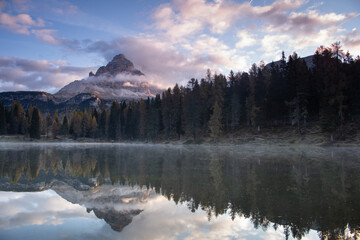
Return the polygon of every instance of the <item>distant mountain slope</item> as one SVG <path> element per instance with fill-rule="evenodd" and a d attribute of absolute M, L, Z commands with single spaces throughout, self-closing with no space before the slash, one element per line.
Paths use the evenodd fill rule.
<path fill-rule="evenodd" d="M 54 114 L 56 110 L 62 112 L 71 111 L 75 109 L 83 109 L 91 107 L 96 107 L 101 103 L 101 99 L 95 95 L 86 93 L 79 94 L 71 98 L 61 101 L 51 94 L 44 92 L 22 91 L 17 92 L 4 92 L 0 93 L 0 100 L 6 108 L 10 108 L 13 101 L 19 101 L 25 110 L 30 106 L 35 106 L 40 109 L 41 113 L 49 112 L 50 114 Z M 107 100 L 103 100 L 104 104 L 110 106 L 113 101 Z"/>

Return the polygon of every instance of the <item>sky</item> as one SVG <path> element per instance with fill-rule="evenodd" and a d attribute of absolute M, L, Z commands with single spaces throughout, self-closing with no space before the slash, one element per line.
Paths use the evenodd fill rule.
<path fill-rule="evenodd" d="M 123 53 L 139 69 L 144 73 L 150 83 L 166 88 L 178 83 L 183 85 L 192 78 L 204 78 L 207 69 L 228 75 L 229 71 L 248 71 L 252 63 L 259 64 L 261 60 L 267 63 L 280 59 L 282 50 L 287 56 L 296 51 L 301 58 L 313 54 L 320 45 L 329 46 L 336 41 L 340 41 L 344 51 L 349 51 L 355 57 L 360 54 L 360 0 L 250 0 L 246 1 L 238 0 L 135 0 L 129 1 L 109 0 L 105 1 L 17 0 L 0 0 L 0 91 L 45 91 L 53 93 L 72 81 L 86 78 L 91 70 L 95 72 L 99 66 L 106 65 L 116 54 Z"/>

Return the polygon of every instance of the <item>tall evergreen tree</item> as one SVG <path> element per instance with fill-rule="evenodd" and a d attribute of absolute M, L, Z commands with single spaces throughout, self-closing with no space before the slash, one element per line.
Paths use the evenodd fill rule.
<path fill-rule="evenodd" d="M 186 131 L 192 136 L 194 140 L 198 138 L 198 134 L 200 129 L 201 112 L 200 110 L 201 102 L 200 91 L 200 87 L 197 80 L 193 79 L 191 79 L 188 84 L 188 88 L 186 92 L 185 91 L 184 104 L 184 114 L 186 127 Z"/>
<path fill-rule="evenodd" d="M 60 134 L 65 136 L 68 135 L 69 131 L 69 128 L 68 119 L 66 115 L 64 115 L 62 123 L 60 130 Z"/>
<path fill-rule="evenodd" d="M 120 111 L 120 107 L 119 103 L 115 102 L 114 101 L 110 109 L 109 125 L 108 132 L 109 139 L 114 140 L 119 139 L 120 137 L 120 129 L 121 127 L 119 123 L 120 123 L 119 121 L 121 112 Z"/>
<path fill-rule="evenodd" d="M 6 116 L 6 112 L 5 108 L 2 103 L 1 101 L 0 103 L 0 134 L 6 134 L 7 132 L 7 127 Z"/>
<path fill-rule="evenodd" d="M 161 103 L 162 111 L 162 115 L 164 127 L 164 130 L 166 138 L 169 138 L 171 135 L 173 130 L 174 122 L 174 112 L 172 95 L 170 87 L 167 91 L 163 92 L 162 97 L 162 105 Z"/>
<path fill-rule="evenodd" d="M 223 126 L 222 125 L 222 111 L 217 101 L 216 101 L 214 105 L 214 107 L 213 112 L 209 121 L 210 136 L 216 141 L 214 142 L 216 142 L 222 131 Z"/>
<path fill-rule="evenodd" d="M 247 113 L 248 121 L 247 119 L 248 124 L 254 127 L 257 125 L 256 118 L 257 120 L 257 115 L 259 111 L 259 109 L 256 105 L 255 99 L 256 87 L 256 82 L 258 75 L 258 68 L 255 63 L 253 64 L 250 70 L 249 79 L 249 94 L 246 100 Z"/>
<path fill-rule="evenodd" d="M 90 137 L 95 138 L 98 131 L 98 124 L 95 116 L 93 116 L 91 121 L 90 128 Z"/>
<path fill-rule="evenodd" d="M 56 138 L 60 132 L 60 129 L 61 125 L 58 113 L 58 110 L 56 110 L 53 118 L 53 122 L 51 127 L 52 135 L 53 138 Z"/>
<path fill-rule="evenodd" d="M 51 129 L 52 124 L 52 120 L 51 116 L 49 112 L 48 111 L 46 115 L 44 119 L 43 117 L 42 124 L 43 131 L 45 134 L 47 138 L 49 135 L 49 133 Z"/>
<path fill-rule="evenodd" d="M 139 111 L 139 130 L 140 138 L 144 139 L 146 135 L 147 130 L 146 127 L 146 105 L 143 99 L 140 99 L 138 111 Z"/>
<path fill-rule="evenodd" d="M 291 100 L 286 103 L 290 108 L 290 117 L 291 121 L 297 125 L 300 134 L 306 133 L 306 126 L 308 115 L 308 101 L 310 90 L 310 80 L 306 64 L 303 59 L 299 58 L 295 52 L 291 57 L 291 61 L 289 67 L 288 73 L 289 77 L 293 83 L 295 94 Z M 303 131 L 300 129 L 303 128 Z"/>
<path fill-rule="evenodd" d="M 23 108 L 19 102 L 15 101 L 13 101 L 10 113 L 9 127 L 10 127 L 8 132 L 11 134 L 25 134 L 26 128 L 26 121 L 24 112 Z"/>
<path fill-rule="evenodd" d="M 178 139 L 180 139 L 182 134 L 183 134 L 183 128 L 182 113 L 183 99 L 180 88 L 179 88 L 178 84 L 176 84 L 173 89 L 173 97 L 172 95 L 173 101 L 173 105 L 174 119 L 175 129 Z"/>
<path fill-rule="evenodd" d="M 36 107 L 34 107 L 32 113 L 30 129 L 30 136 L 31 138 L 40 139 L 41 123 L 41 115 L 39 109 Z"/>

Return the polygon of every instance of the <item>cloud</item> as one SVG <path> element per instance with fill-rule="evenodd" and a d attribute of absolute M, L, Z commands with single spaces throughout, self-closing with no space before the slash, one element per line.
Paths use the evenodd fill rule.
<path fill-rule="evenodd" d="M 205 0 L 188 0 L 184 1 L 176 0 L 169 4 L 160 5 L 155 11 L 153 15 L 155 22 L 154 27 L 165 32 L 169 37 L 173 39 L 181 37 L 185 37 L 195 33 L 201 32 L 206 27 L 208 27 L 212 33 L 221 34 L 225 32 L 235 21 L 238 17 L 238 13 L 233 8 L 235 4 L 225 1 L 206 2 Z"/>
<path fill-rule="evenodd" d="M 360 51 L 360 36 L 358 31 L 355 27 L 351 32 L 346 33 L 342 39 L 342 41 L 347 48 L 351 49 L 355 52 L 359 53 Z"/>
<path fill-rule="evenodd" d="M 77 6 L 70 3 L 71 2 L 63 1 L 59 1 L 61 2 L 56 1 L 56 7 L 53 7 L 52 10 L 55 13 L 60 15 L 69 14 L 77 14 L 78 12 L 79 11 Z"/>
<path fill-rule="evenodd" d="M 240 20 L 249 18 L 258 19 L 263 19 L 271 22 L 275 24 L 282 24 L 287 18 L 287 12 L 300 7 L 305 2 L 301 0 L 276 0 L 273 4 L 264 6 L 252 6 L 249 2 L 237 3 L 230 1 L 220 0 L 212 2 L 209 2 L 205 0 L 175 0 L 170 4 L 164 4 L 159 6 L 155 11 L 153 15 L 155 22 L 154 27 L 163 31 L 172 38 L 179 37 L 184 37 L 192 34 L 201 32 L 207 27 L 213 34 L 224 34 L 226 31 Z"/>
<path fill-rule="evenodd" d="M 29 0 L 12 0 L 12 4 L 14 8 L 17 12 L 24 12 L 28 11 L 30 7 Z"/>
<path fill-rule="evenodd" d="M 245 30 L 242 30 L 237 33 L 237 38 L 238 36 L 239 40 L 236 44 L 236 48 L 243 48 L 256 45 L 257 44 L 256 37 L 252 34 Z"/>
<path fill-rule="evenodd" d="M 311 34 L 317 33 L 318 30 L 334 26 L 337 26 L 343 22 L 352 19 L 357 15 L 353 13 L 349 14 L 335 14 L 337 13 L 319 14 L 316 10 L 312 10 L 306 13 L 300 12 L 301 13 L 292 12 L 286 19 L 286 21 L 278 22 L 272 22 L 267 28 L 268 31 L 277 31 L 285 33 L 289 33 L 295 37 L 308 36 Z"/>
<path fill-rule="evenodd" d="M 32 225 L 58 225 L 63 223 L 66 219 L 78 217 L 86 218 L 90 218 L 93 216 L 87 213 L 83 207 L 72 204 L 61 198 L 52 190 L 48 190 L 40 193 L 17 193 L 5 192 L 1 193 L 1 196 L 6 196 L 5 201 L 1 201 L 1 207 L 0 207 L 2 214 L 0 218 L 0 227 L 4 229 L 9 229 Z"/>
<path fill-rule="evenodd" d="M 134 63 L 135 67 L 142 71 L 145 75 L 147 81 L 160 87 L 168 87 L 173 85 L 173 83 L 186 81 L 197 75 L 201 65 L 198 59 L 190 59 L 183 53 L 176 49 L 173 45 L 168 42 L 159 40 L 150 36 L 146 37 L 126 37 L 117 39 L 109 42 L 103 41 L 87 41 L 77 42 L 73 44 L 69 43 L 68 47 L 77 51 L 89 53 L 97 53 L 105 57 L 104 65 L 112 59 L 117 54 L 122 53 L 131 61 Z M 205 69 L 201 69 L 202 75 L 205 75 Z M 179 74 L 180 71 L 184 74 Z"/>
<path fill-rule="evenodd" d="M 204 34 L 208 30 L 213 34 L 224 34 L 235 26 L 239 28 L 237 36 L 239 40 L 234 46 L 239 49 L 260 43 L 267 48 L 266 56 L 270 58 L 269 44 L 264 43 L 264 36 L 281 36 L 281 39 L 289 38 L 292 44 L 286 44 L 294 51 L 311 46 L 315 48 L 320 44 L 324 44 L 323 39 L 334 39 L 338 32 L 334 31 L 334 28 L 338 28 L 343 23 L 352 19 L 357 16 L 356 13 L 340 14 L 332 12 L 321 14 L 315 9 L 322 4 L 312 5 L 305 11 L 297 11 L 309 2 L 305 0 L 277 0 L 270 4 L 254 6 L 249 2 L 237 3 L 233 1 L 220 0 L 216 1 L 194 0 L 174 0 L 170 3 L 161 5 L 155 10 L 153 15 L 154 23 L 154 28 L 159 30 L 172 41 L 175 39 L 186 46 L 193 44 L 193 40 Z M 273 53 L 277 52 L 281 44 L 272 41 L 276 49 Z M 253 34 L 256 30 L 257 34 Z M 300 41 L 293 41 L 296 39 Z"/>
<path fill-rule="evenodd" d="M 57 32 L 56 30 L 50 29 L 39 29 L 35 30 L 35 29 L 31 31 L 35 36 L 37 38 L 47 43 L 55 45 L 62 43 L 62 40 L 56 37 L 55 35 Z"/>
<path fill-rule="evenodd" d="M 176 83 L 185 84 L 192 78 L 203 78 L 208 68 L 221 73 L 225 68 L 229 68 L 236 66 L 237 70 L 241 68 L 247 68 L 248 57 L 244 57 L 237 55 L 236 49 L 232 49 L 219 39 L 205 34 L 203 34 L 195 41 L 190 44 L 182 44 L 183 51 L 179 50 L 175 45 L 168 41 L 153 36 L 131 37 L 120 38 L 112 41 L 85 41 L 68 46 L 77 51 L 92 53 L 97 53 L 105 57 L 105 64 L 118 54 L 122 53 L 131 61 L 134 63 L 135 67 L 143 72 L 147 81 L 164 88 L 171 87 Z"/>
<path fill-rule="evenodd" d="M 151 33 L 127 34 L 120 34 L 126 37 L 116 37 L 108 41 L 82 40 L 61 38 L 60 32 L 54 28 L 46 26 L 43 20 L 33 18 L 27 14 L 12 15 L 1 11 L 8 6 L 0 6 L 0 22 L 2 27 L 19 34 L 31 34 L 41 41 L 53 45 L 57 45 L 76 54 L 81 53 L 95 53 L 104 59 L 104 65 L 116 55 L 122 52 L 130 60 L 145 74 L 148 81 L 161 87 L 169 87 L 177 83 L 184 84 L 191 78 L 203 78 L 208 67 L 213 71 L 226 73 L 230 70 L 246 70 L 250 67 L 252 55 L 259 61 L 259 57 L 268 62 L 280 57 L 281 50 L 288 52 L 308 50 L 314 51 L 319 45 L 329 45 L 333 42 L 341 40 L 347 49 L 360 51 L 358 31 L 346 32 L 340 25 L 358 16 L 354 13 L 322 13 L 316 10 L 319 5 L 314 4 L 308 7 L 309 1 L 305 0 L 276 0 L 271 2 L 256 5 L 256 1 L 247 1 L 240 3 L 233 0 L 173 0 L 155 8 L 151 15 L 152 22 L 147 29 Z M 63 22 L 67 24 L 96 29 L 118 34 L 118 26 L 114 27 L 114 23 L 108 22 L 86 14 L 71 3 L 51 0 L 50 8 L 55 21 Z M 0 72 L 4 75 L 19 76 L 23 75 L 29 80 L 21 82 L 20 80 L 3 82 L 2 86 L 10 89 L 17 85 L 17 89 L 29 88 L 30 78 L 39 82 L 45 77 L 55 84 L 53 89 L 60 85 L 56 79 L 64 78 L 66 82 L 81 77 L 86 77 L 87 73 L 82 76 L 78 73 L 60 72 L 55 72 L 56 77 L 46 76 L 55 71 L 57 64 L 52 62 L 43 72 L 39 70 L 32 72 L 22 68 L 18 65 L 13 69 L 2 67 Z M 254 51 L 246 51 L 251 46 Z M 5 64 L 7 59 L 0 60 Z M 60 66 L 64 70 L 68 66 Z M 35 84 L 38 88 L 41 84 Z"/>
<path fill-rule="evenodd" d="M 6 6 L 6 2 L 4 1 L 0 1 L 0 12 L 2 12 L 2 11 L 5 7 Z"/>
<path fill-rule="evenodd" d="M 28 90 L 47 91 L 53 92 L 64 86 L 64 85 L 77 79 L 80 79 L 87 76 L 87 73 L 93 69 L 85 67 L 79 67 L 67 66 L 65 62 L 59 61 L 35 60 L 12 57 L 10 58 L 4 57 L 0 57 L 0 91 Z"/>
<path fill-rule="evenodd" d="M 37 20 L 33 19 L 30 15 L 26 14 L 11 15 L 6 13 L 0 13 L 0 26 L 13 32 L 19 34 L 29 35 L 30 33 L 29 29 L 33 27 L 44 27 L 44 24 L 45 25 L 43 20 L 39 18 Z"/>
<path fill-rule="evenodd" d="M 261 41 L 261 50 L 263 53 L 261 56 L 262 60 L 265 59 L 270 59 L 276 57 L 280 58 L 282 50 L 284 50 L 280 48 L 280 45 L 284 46 L 285 45 L 287 47 L 292 44 L 292 39 L 288 35 L 282 34 L 273 35 L 269 34 L 270 35 L 265 35 Z"/>

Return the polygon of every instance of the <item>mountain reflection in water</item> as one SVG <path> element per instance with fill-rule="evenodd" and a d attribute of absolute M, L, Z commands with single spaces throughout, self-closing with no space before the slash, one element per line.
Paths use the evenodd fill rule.
<path fill-rule="evenodd" d="M 319 238 L 328 239 L 359 238 L 360 231 L 360 148 L 304 148 L 268 147 L 192 147 L 146 145 L 96 144 L 81 145 L 59 144 L 40 145 L 24 144 L 2 144 L 0 148 L 0 191 L 27 192 L 35 192 L 51 189 L 68 202 L 79 204 L 107 223 L 114 231 L 123 231 L 138 216 L 146 212 L 146 204 L 160 194 L 177 204 L 186 204 L 189 211 L 196 212 L 200 209 L 206 211 L 208 220 L 212 221 L 226 214 L 230 219 L 245 218 L 252 222 L 254 229 L 260 228 L 267 231 L 281 227 L 284 237 L 302 238 L 311 230 L 316 230 Z"/>

